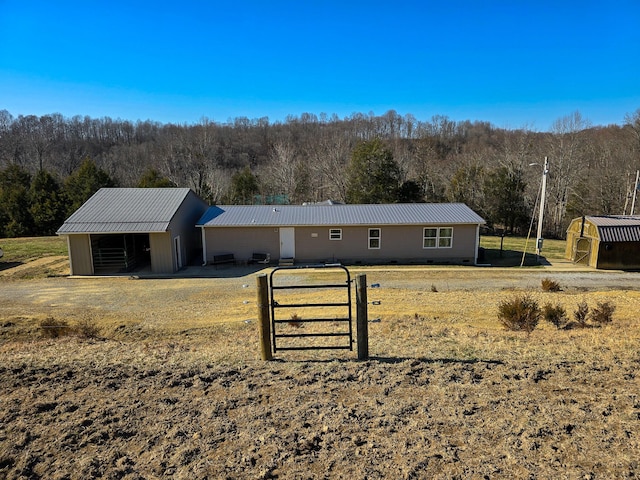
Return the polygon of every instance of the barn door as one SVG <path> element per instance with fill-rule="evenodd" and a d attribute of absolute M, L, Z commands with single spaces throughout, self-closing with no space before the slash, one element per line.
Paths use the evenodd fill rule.
<path fill-rule="evenodd" d="M 587 265 L 589 264 L 589 260 L 591 247 L 591 240 L 586 238 L 577 238 L 574 251 L 574 262 L 577 263 Z"/>

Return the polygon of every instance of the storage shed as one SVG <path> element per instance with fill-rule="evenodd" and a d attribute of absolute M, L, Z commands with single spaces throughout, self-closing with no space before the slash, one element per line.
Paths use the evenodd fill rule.
<path fill-rule="evenodd" d="M 67 236 L 71 275 L 89 275 L 127 272 L 149 266 L 152 273 L 172 273 L 182 268 L 194 258 L 200 259 L 201 248 L 199 231 L 195 226 L 197 220 L 208 208 L 208 204 L 188 188 L 102 188 L 66 220 L 56 234 Z"/>
<path fill-rule="evenodd" d="M 567 237 L 565 257 L 573 262 L 590 266 L 599 269 L 640 270 L 640 216 L 585 216 L 572 220 L 567 230 Z"/>
<path fill-rule="evenodd" d="M 485 221 L 467 206 L 459 203 L 423 204 L 332 205 L 234 206 L 216 206 L 209 208 L 198 222 L 202 230 L 203 263 L 212 263 L 218 258 L 227 258 L 231 254 L 237 262 L 255 258 L 253 254 L 266 255 L 280 264 L 298 263 L 328 263 L 359 264 L 408 263 L 427 264 L 436 263 L 475 264 L 477 260 L 480 227 Z"/>

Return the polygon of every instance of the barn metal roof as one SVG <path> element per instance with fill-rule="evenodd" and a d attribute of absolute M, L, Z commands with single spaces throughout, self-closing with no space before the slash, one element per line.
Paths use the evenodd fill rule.
<path fill-rule="evenodd" d="M 214 206 L 209 208 L 197 223 L 198 226 L 213 227 L 268 226 L 322 226 L 375 225 L 409 225 L 418 224 L 422 225 L 485 224 L 484 220 L 466 205 L 461 203 L 417 203 L 413 204 L 324 205 L 244 206 Z"/>
<path fill-rule="evenodd" d="M 102 188 L 97 192 L 64 222 L 57 233 L 61 234 L 84 233 L 126 233 L 165 232 L 179 207 L 191 191 L 189 188 Z"/>
<path fill-rule="evenodd" d="M 606 242 L 640 242 L 640 216 L 587 216 L 586 219 L 598 227 L 600 240 Z"/>

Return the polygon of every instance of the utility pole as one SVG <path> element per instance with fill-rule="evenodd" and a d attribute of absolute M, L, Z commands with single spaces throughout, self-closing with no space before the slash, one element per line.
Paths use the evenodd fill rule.
<path fill-rule="evenodd" d="M 547 175 L 549 171 L 548 157 L 545 156 L 542 177 L 541 195 L 539 212 L 539 216 L 537 228 L 536 253 L 536 258 L 538 259 L 541 253 L 543 240 L 542 235 L 542 231 L 544 212 L 546 195 L 546 191 Z"/>
<path fill-rule="evenodd" d="M 636 178 L 634 187 L 633 191 L 633 195 L 630 215 L 634 215 L 634 211 L 636 198 L 639 186 L 640 173 L 639 169 L 636 173 Z"/>

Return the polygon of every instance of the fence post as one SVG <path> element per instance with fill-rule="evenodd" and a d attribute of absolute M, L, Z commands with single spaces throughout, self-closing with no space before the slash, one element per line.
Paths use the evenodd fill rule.
<path fill-rule="evenodd" d="M 368 315 L 366 274 L 359 274 L 356 278 L 356 315 L 357 337 L 357 342 L 358 360 L 368 360 L 369 356 L 368 337 Z"/>
<path fill-rule="evenodd" d="M 258 319 L 259 337 L 261 349 L 261 354 L 262 360 L 268 361 L 273 359 L 272 355 L 271 346 L 270 317 L 268 286 L 266 274 L 261 274 L 257 276 L 257 293 Z"/>

